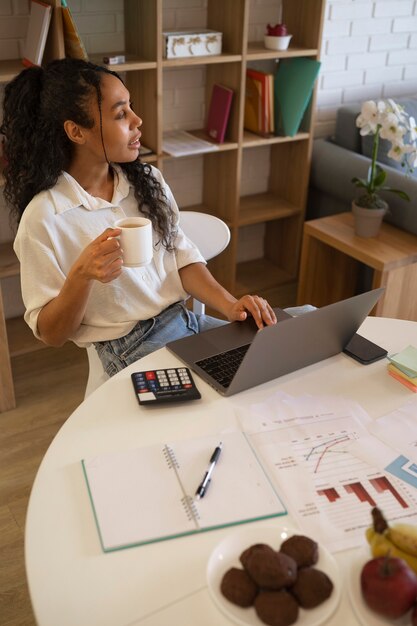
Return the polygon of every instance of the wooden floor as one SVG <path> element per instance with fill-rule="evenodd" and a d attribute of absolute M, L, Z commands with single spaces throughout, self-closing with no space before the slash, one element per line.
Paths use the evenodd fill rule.
<path fill-rule="evenodd" d="M 86 351 L 70 343 L 59 349 L 46 348 L 30 354 L 13 358 L 12 364 L 17 400 L 17 408 L 0 414 L 0 626 L 35 626 L 25 575 L 24 560 L 24 523 L 31 487 L 40 463 L 51 441 L 63 423 L 83 399 L 88 371 Z"/>
<path fill-rule="evenodd" d="M 13 359 L 12 364 L 18 408 L 0 414 L 0 626 L 35 626 L 25 575 L 24 558 L 24 528 L 26 511 L 32 484 L 41 461 L 49 445 L 61 426 L 83 399 L 88 372 L 86 351 L 70 343 L 59 349 L 47 348 Z M 291 306 L 295 304 L 296 285 L 294 283 L 262 295 L 274 306 Z"/>

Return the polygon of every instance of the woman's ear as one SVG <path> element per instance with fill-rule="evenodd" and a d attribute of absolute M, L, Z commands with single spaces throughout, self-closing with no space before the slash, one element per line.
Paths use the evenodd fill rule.
<path fill-rule="evenodd" d="M 82 128 L 71 120 L 66 120 L 64 123 L 64 129 L 68 137 L 71 141 L 80 145 L 85 143 L 85 137 Z"/>

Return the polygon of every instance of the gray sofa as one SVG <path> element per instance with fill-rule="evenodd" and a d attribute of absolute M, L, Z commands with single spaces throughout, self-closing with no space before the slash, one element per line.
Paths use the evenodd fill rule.
<path fill-rule="evenodd" d="M 372 147 L 372 136 L 361 137 L 355 123 L 361 107 L 360 103 L 356 106 L 342 107 L 337 112 L 335 135 L 327 139 L 316 139 L 313 144 L 312 164 L 306 218 L 311 219 L 351 210 L 351 200 L 358 196 L 359 191 L 351 181 L 354 176 L 365 178 L 369 167 Z M 378 160 L 386 172 L 386 185 L 403 190 L 410 196 L 410 202 L 401 199 L 397 195 L 385 192 L 384 197 L 389 204 L 390 210 L 384 220 L 406 231 L 417 234 L 417 168 L 412 175 L 406 175 L 402 166 L 386 156 L 389 146 L 388 142 L 381 141 L 378 156 Z M 395 99 L 397 103 L 403 105 L 406 111 L 417 120 L 417 95 L 415 98 Z"/>

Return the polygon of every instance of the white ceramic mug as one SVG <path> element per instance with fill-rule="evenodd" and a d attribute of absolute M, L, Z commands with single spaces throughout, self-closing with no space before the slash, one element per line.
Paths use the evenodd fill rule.
<path fill-rule="evenodd" d="M 142 217 L 126 217 L 116 221 L 114 225 L 115 228 L 120 228 L 122 232 L 119 237 L 123 255 L 123 265 L 127 267 L 138 267 L 146 265 L 151 262 L 153 255 L 152 230 L 152 224 L 149 219 Z"/>

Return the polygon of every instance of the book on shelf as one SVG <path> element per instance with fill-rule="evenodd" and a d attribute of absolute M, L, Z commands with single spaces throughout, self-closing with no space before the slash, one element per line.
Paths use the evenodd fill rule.
<path fill-rule="evenodd" d="M 286 510 L 246 437 L 241 431 L 150 446 L 102 455 L 81 461 L 101 545 L 104 552 L 171 539 L 252 521 L 284 515 Z M 196 500 L 195 493 L 204 476 L 213 451 L 221 439 L 223 445 L 222 452 L 211 477 L 210 486 L 203 498 Z"/>
<path fill-rule="evenodd" d="M 274 104 L 271 89 L 273 78 L 272 74 L 248 68 L 246 72 L 245 112 L 244 115 L 244 127 L 249 130 L 257 134 L 266 135 L 271 133 L 274 125 L 273 118 L 273 112 Z"/>
<path fill-rule="evenodd" d="M 275 120 L 275 135 L 293 136 L 299 131 L 303 116 L 310 102 L 314 86 L 321 64 L 319 61 L 305 57 L 294 57 L 296 58 L 282 59 L 279 63 L 274 82 Z"/>
<path fill-rule="evenodd" d="M 261 132 L 262 124 L 262 107 L 261 84 L 257 81 L 247 76 L 246 79 L 245 96 L 244 119 L 244 128 L 252 132 L 257 133 Z"/>
<path fill-rule="evenodd" d="M 62 8 L 62 17 L 65 53 L 66 57 L 88 60 L 88 56 L 84 45 L 80 36 L 76 25 L 66 0 L 61 0 Z"/>
<path fill-rule="evenodd" d="M 217 83 L 213 85 L 207 118 L 206 131 L 212 140 L 218 143 L 223 143 L 225 138 L 226 131 L 229 118 L 233 96 L 233 90 L 223 85 Z"/>
<path fill-rule="evenodd" d="M 30 5 L 30 14 L 28 28 L 24 47 L 22 63 L 27 67 L 34 66 L 40 66 L 42 62 L 52 14 L 52 7 L 48 4 L 39 0 L 31 0 Z"/>
<path fill-rule="evenodd" d="M 203 140 L 189 132 L 181 130 L 172 130 L 163 133 L 163 140 L 162 147 L 164 152 L 172 156 L 179 157 L 214 151 L 219 149 L 218 146 L 208 141 Z"/>

